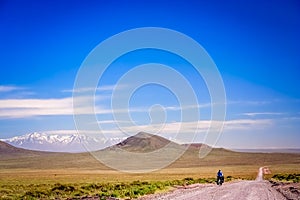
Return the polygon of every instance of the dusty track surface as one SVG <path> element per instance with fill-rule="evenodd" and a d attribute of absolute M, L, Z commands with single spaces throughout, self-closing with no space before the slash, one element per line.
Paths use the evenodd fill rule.
<path fill-rule="evenodd" d="M 180 189 L 164 194 L 158 194 L 152 195 L 145 197 L 140 198 L 140 200 L 152 200 L 156 199 L 167 200 L 203 200 L 223 199 L 234 200 L 238 199 L 261 200 L 265 200 L 263 199 L 270 200 L 277 199 L 275 200 L 287 199 L 283 195 L 276 191 L 276 189 L 272 188 L 270 183 L 266 181 L 239 181 L 237 182 L 226 183 L 222 186 L 219 186 L 211 184 L 209 185 L 197 185 L 192 188 Z"/>
<path fill-rule="evenodd" d="M 138 200 L 152 200 L 156 199 L 165 200 L 209 200 L 219 199 L 234 200 L 238 199 L 259 200 L 282 200 L 286 199 L 285 197 L 274 188 L 273 188 L 271 183 L 263 180 L 263 176 L 265 168 L 261 167 L 259 170 L 257 178 L 255 181 L 238 181 L 234 182 L 226 183 L 221 186 L 217 186 L 216 184 L 210 184 L 202 185 L 198 184 L 190 186 L 187 188 L 183 188 L 179 189 L 163 194 L 157 194 L 143 197 Z"/>

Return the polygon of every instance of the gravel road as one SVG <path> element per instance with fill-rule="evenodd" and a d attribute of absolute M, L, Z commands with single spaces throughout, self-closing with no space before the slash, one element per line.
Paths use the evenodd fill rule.
<path fill-rule="evenodd" d="M 257 179 L 254 181 L 240 181 L 225 183 L 221 186 L 214 184 L 197 184 L 190 186 L 186 188 L 177 189 L 173 191 L 167 193 L 150 195 L 145 197 L 139 198 L 139 200 L 154 200 L 158 199 L 163 200 L 211 200 L 217 199 L 232 200 L 240 199 L 251 200 L 284 200 L 286 199 L 282 194 L 278 192 L 273 188 L 271 183 L 263 180 L 263 169 L 265 168 L 260 168 Z"/>
<path fill-rule="evenodd" d="M 213 184 L 205 185 L 195 185 L 191 188 L 183 189 L 178 189 L 168 193 L 151 195 L 149 196 L 140 198 L 139 200 L 153 200 L 157 199 L 164 200 L 208 200 L 219 199 L 234 200 L 238 199 L 259 200 L 283 200 L 287 199 L 278 192 L 273 188 L 272 188 L 270 183 L 266 181 L 239 181 L 237 182 L 232 182 L 223 184 L 222 186 L 218 186 Z"/>

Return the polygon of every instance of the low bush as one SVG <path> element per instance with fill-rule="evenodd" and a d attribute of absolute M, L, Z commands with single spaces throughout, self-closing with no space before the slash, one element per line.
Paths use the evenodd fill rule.
<path fill-rule="evenodd" d="M 158 191 L 166 190 L 170 187 L 175 186 L 183 186 L 198 183 L 211 183 L 215 181 L 215 179 L 204 179 L 202 178 L 196 179 L 188 177 L 181 180 L 161 181 L 152 182 L 142 181 L 125 182 L 115 183 L 103 183 L 69 184 L 63 184 L 59 183 L 53 184 L 29 184 L 27 185 L 23 184 L 16 187 L 1 185 L 5 187 L 0 189 L 0 199 L 4 198 L 7 199 L 64 199 L 71 198 L 78 199 L 89 196 L 97 197 L 101 199 L 105 199 L 109 197 L 124 198 L 136 198 L 145 195 L 152 194 Z"/>
<path fill-rule="evenodd" d="M 272 178 L 279 181 L 286 181 L 290 182 L 299 183 L 300 181 L 300 174 L 275 174 Z"/>

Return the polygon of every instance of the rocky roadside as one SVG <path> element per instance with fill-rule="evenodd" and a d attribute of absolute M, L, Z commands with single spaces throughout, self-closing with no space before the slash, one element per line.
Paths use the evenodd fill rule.
<path fill-rule="evenodd" d="M 289 200 L 300 200 L 300 183 L 296 183 L 282 182 L 270 181 L 270 184 L 271 182 L 273 188 L 274 188 L 279 192 L 286 198 Z"/>

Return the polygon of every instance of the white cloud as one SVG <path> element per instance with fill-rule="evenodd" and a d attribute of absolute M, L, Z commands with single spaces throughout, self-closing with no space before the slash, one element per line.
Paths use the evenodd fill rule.
<path fill-rule="evenodd" d="M 45 108 L 43 109 L 50 108 L 62 108 L 67 107 L 65 108 L 72 106 L 72 98 L 63 98 L 61 99 L 8 99 L 0 100 L 0 109 L 21 108 Z"/>
<path fill-rule="evenodd" d="M 65 98 L 61 99 L 8 99 L 0 100 L 0 117 L 3 118 L 19 118 L 35 116 L 46 115 L 65 115 L 72 114 L 72 99 L 70 98 Z"/>
<path fill-rule="evenodd" d="M 62 90 L 62 92 L 66 92 L 71 93 L 75 92 L 80 93 L 94 91 L 113 91 L 116 86 L 117 85 L 103 85 L 105 86 L 100 86 L 96 88 L 84 88 L 70 89 Z M 124 85 L 118 85 L 118 89 L 122 89 L 128 86 Z"/>
<path fill-rule="evenodd" d="M 0 99 L 0 118 L 26 118 L 36 116 L 59 115 L 74 115 L 73 102 L 73 97 L 67 97 L 65 98 L 37 99 Z M 98 96 L 87 97 L 89 96 L 76 97 L 79 107 L 76 108 L 76 114 L 110 114 L 115 113 L 138 112 L 148 112 L 148 108 L 132 108 L 116 109 L 112 110 L 103 106 L 99 102 L 108 98 L 108 96 L 102 95 L 96 95 Z M 90 101 L 94 99 L 96 103 L 95 107 L 90 105 Z"/>
<path fill-rule="evenodd" d="M 249 112 L 247 113 L 243 113 L 240 115 L 251 116 L 252 117 L 260 115 L 282 115 L 285 113 L 273 112 Z"/>
<path fill-rule="evenodd" d="M 230 120 L 222 122 L 223 121 L 217 121 L 205 120 L 186 122 L 173 122 L 156 124 L 127 126 L 121 126 L 117 129 L 104 130 L 113 133 L 122 131 L 122 130 L 131 135 L 136 133 L 142 131 L 148 132 L 154 134 L 159 133 L 166 134 L 187 133 L 194 133 L 197 129 L 197 133 L 206 133 L 209 128 L 214 129 L 214 124 L 218 127 L 222 126 L 222 123 L 224 123 L 223 131 L 240 130 L 247 130 L 251 129 L 251 130 L 264 128 L 273 124 L 273 120 L 269 119 L 258 119 L 254 120 L 244 119 L 237 119 L 235 120 Z M 118 123 L 110 119 L 109 123 Z"/>
<path fill-rule="evenodd" d="M 119 120 L 117 121 L 115 120 L 101 120 L 97 121 L 97 124 L 110 124 L 125 123 L 131 123 L 129 121 L 121 120 L 123 121 Z"/>
<path fill-rule="evenodd" d="M 0 85 L 0 92 L 8 92 L 18 90 L 24 89 L 25 88 L 13 86 L 8 86 Z"/>
<path fill-rule="evenodd" d="M 228 106 L 229 104 L 233 104 L 248 105 L 252 105 L 257 106 L 264 105 L 272 103 L 272 101 L 227 101 Z"/>
<path fill-rule="evenodd" d="M 251 130 L 264 128 L 273 124 L 273 120 L 271 119 L 235 119 L 237 120 L 233 120 L 227 121 L 225 122 L 224 131 L 233 130 Z"/>
<path fill-rule="evenodd" d="M 206 103 L 202 104 L 195 105 L 179 106 L 169 106 L 164 108 L 167 110 L 171 110 L 175 111 L 180 110 L 189 109 L 204 108 L 210 107 L 213 105 L 210 103 Z"/>
<path fill-rule="evenodd" d="M 162 108 L 167 111 L 178 111 L 191 109 L 204 108 L 211 107 L 213 105 L 209 103 L 203 103 L 205 104 L 193 105 L 177 106 L 163 106 L 162 104 Z M 129 108 L 129 112 L 149 112 L 151 108 L 151 106 L 147 107 L 139 107 Z M 128 111 L 127 109 L 124 109 L 120 110 L 115 110 L 118 112 L 123 112 Z"/>
<path fill-rule="evenodd" d="M 35 116 L 58 115 L 73 115 L 73 97 L 66 97 L 68 98 L 36 99 L 0 99 L 0 118 L 23 118 Z M 81 97 L 80 100 L 82 103 L 80 107 L 75 111 L 79 114 L 89 114 L 95 110 L 96 113 L 106 113 L 111 111 L 102 108 L 99 106 L 91 107 L 85 106 L 86 104 L 84 103 L 88 97 Z M 96 96 L 96 101 L 104 97 Z"/>
<path fill-rule="evenodd" d="M 69 129 L 71 130 L 54 130 L 46 131 L 42 131 L 43 133 L 51 135 L 54 134 L 68 135 L 71 134 L 69 135 L 74 134 L 78 134 L 78 131 L 73 129 Z"/>

